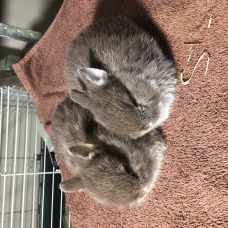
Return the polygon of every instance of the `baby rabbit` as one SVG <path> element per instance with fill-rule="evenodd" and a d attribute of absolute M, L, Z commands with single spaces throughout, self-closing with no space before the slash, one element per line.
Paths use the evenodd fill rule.
<path fill-rule="evenodd" d="M 175 98 L 176 86 L 176 73 L 175 64 L 164 55 L 156 40 L 131 21 L 125 18 L 120 17 L 104 21 L 98 22 L 91 25 L 81 32 L 71 44 L 65 59 L 65 75 L 71 91 L 70 95 L 73 100 L 91 111 L 94 116 L 94 119 L 108 130 L 121 135 L 127 135 L 133 138 L 137 138 L 142 136 L 151 130 L 161 125 L 168 117 L 173 102 Z"/>
<path fill-rule="evenodd" d="M 52 120 L 52 131 L 51 140 L 55 149 L 60 155 L 70 172 L 76 176 L 61 183 L 60 188 L 65 192 L 72 192 L 84 189 L 94 197 L 98 201 L 105 204 L 121 208 L 133 208 L 139 206 L 152 187 L 160 170 L 165 150 L 165 144 L 161 132 L 155 130 L 138 139 L 134 140 L 128 137 L 121 137 L 108 132 L 100 125 L 95 122 L 91 113 L 67 97 L 58 107 Z"/>

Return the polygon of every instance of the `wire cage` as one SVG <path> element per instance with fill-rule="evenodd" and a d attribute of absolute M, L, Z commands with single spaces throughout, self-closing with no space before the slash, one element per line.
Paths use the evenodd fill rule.
<path fill-rule="evenodd" d="M 0 110 L 0 171 L 1 175 L 0 182 L 0 227 L 3 228 L 60 228 L 71 227 L 70 216 L 65 203 L 65 195 L 59 190 L 58 186 L 61 181 L 61 175 L 59 169 L 53 165 L 53 152 L 51 143 L 49 137 L 44 131 L 38 119 L 35 105 L 33 100 L 27 91 L 17 86 L 10 86 L 6 87 L 1 87 Z"/>

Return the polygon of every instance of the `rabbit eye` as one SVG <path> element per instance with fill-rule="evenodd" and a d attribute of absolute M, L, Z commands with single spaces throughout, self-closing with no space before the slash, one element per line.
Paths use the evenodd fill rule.
<path fill-rule="evenodd" d="M 125 172 L 133 177 L 138 178 L 138 176 L 131 167 L 127 166 L 124 166 L 124 168 Z"/>
<path fill-rule="evenodd" d="M 126 88 L 126 92 L 131 102 L 134 106 L 138 108 L 138 102 L 137 101 L 130 92 L 130 90 L 129 92 Z"/>
<path fill-rule="evenodd" d="M 138 104 L 136 99 L 130 94 L 129 93 L 129 97 L 132 103 L 135 107 L 138 107 Z"/>
<path fill-rule="evenodd" d="M 135 98 L 133 97 L 131 98 L 132 104 L 136 107 L 138 107 L 138 104 Z"/>

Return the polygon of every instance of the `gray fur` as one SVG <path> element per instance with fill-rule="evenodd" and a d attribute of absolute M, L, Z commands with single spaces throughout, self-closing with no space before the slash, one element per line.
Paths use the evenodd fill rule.
<path fill-rule="evenodd" d="M 139 206 L 145 197 L 154 185 L 154 183 L 160 170 L 165 150 L 165 142 L 160 131 L 154 130 L 138 139 L 132 139 L 128 137 L 121 137 L 114 134 L 110 133 L 100 125 L 95 122 L 91 113 L 73 101 L 69 97 L 58 106 L 52 121 L 52 131 L 51 140 L 55 149 L 56 149 L 69 170 L 74 176 L 74 177 L 61 183 L 60 188 L 65 192 L 70 192 L 79 191 L 84 189 L 94 197 L 98 201 L 105 204 L 121 208 L 131 208 Z"/>
<path fill-rule="evenodd" d="M 108 130 L 121 135 L 127 135 L 133 138 L 138 138 L 159 126 L 167 119 L 173 102 L 175 98 L 176 86 L 176 73 L 175 64 L 165 56 L 154 38 L 141 29 L 130 20 L 123 18 L 115 18 L 104 21 L 95 23 L 88 27 L 77 36 L 70 46 L 65 61 L 65 75 L 69 86 L 71 90 L 71 98 L 78 103 L 90 110 L 94 116 L 95 120 Z M 92 71 L 100 68 L 101 71 Z"/>

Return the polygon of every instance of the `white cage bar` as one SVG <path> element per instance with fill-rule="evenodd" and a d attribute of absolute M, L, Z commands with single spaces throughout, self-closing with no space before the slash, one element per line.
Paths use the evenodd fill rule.
<path fill-rule="evenodd" d="M 17 93 L 17 100 L 16 117 L 16 122 L 15 137 L 15 141 L 14 158 L 18 157 L 17 156 L 17 151 L 18 135 L 18 125 L 19 109 L 19 92 L 20 90 L 18 86 Z M 16 163 L 17 159 L 14 159 L 13 177 L 13 182 L 12 193 L 11 212 L 11 223 L 10 227 L 13 228 L 13 222 L 14 212 L 13 214 L 14 210 L 14 200 L 15 184 L 15 179 L 16 175 L 15 177 L 16 169 Z"/>
<path fill-rule="evenodd" d="M 52 170 L 46 170 L 47 157 L 51 147 L 49 137 L 43 130 L 38 120 L 35 105 L 33 100 L 26 90 L 18 87 L 13 87 L 9 86 L 0 88 L 1 93 L 0 104 L 0 171 L 1 175 L 0 180 L 0 228 L 34 228 L 47 227 L 44 211 L 47 203 L 45 196 L 47 190 L 46 185 L 46 179 L 47 175 L 52 177 L 50 190 L 48 190 L 50 195 L 50 223 L 48 227 L 55 228 L 64 228 L 63 220 L 69 220 L 69 228 L 70 226 L 70 215 L 65 218 L 63 202 L 63 193 L 55 190 L 58 184 L 56 180 L 56 175 L 60 175 L 60 171 L 52 167 Z M 58 207 L 59 212 L 57 218 L 54 212 L 56 205 L 60 205 Z M 56 203 L 56 196 L 58 192 L 60 202 Z M 58 227 L 55 226 L 55 221 L 59 221 Z M 62 179 L 59 176 L 59 181 Z"/>

